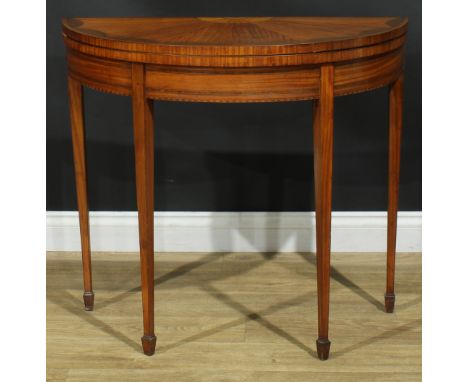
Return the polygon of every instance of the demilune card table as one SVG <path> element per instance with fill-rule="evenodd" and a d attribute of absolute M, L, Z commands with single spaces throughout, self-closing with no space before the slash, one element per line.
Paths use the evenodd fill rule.
<path fill-rule="evenodd" d="M 408 19 L 400 17 L 184 17 L 180 18 L 69 18 L 62 21 L 63 38 L 67 48 L 68 84 L 74 163 L 79 214 L 83 268 L 85 310 L 93 310 L 94 301 L 92 283 L 86 171 L 83 95 L 83 85 L 99 91 L 132 97 L 134 141 L 139 232 L 144 333 L 141 339 L 144 353 L 150 355 L 154 354 L 156 343 L 154 327 L 154 151 L 153 100 L 196 102 L 277 102 L 313 100 L 313 137 L 316 227 L 318 311 L 318 338 L 316 342 L 318 357 L 323 360 L 328 359 L 330 346 L 328 335 L 329 309 L 334 97 L 367 91 L 385 86 L 389 86 L 389 119 L 387 273 L 385 308 L 388 313 L 393 311 L 395 302 L 394 285 L 397 209 L 402 118 L 404 48 Z"/>

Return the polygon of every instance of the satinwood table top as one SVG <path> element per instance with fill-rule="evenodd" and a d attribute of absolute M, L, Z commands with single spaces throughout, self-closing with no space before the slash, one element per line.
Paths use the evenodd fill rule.
<path fill-rule="evenodd" d="M 401 17 L 215 17 L 146 18 L 71 18 L 63 20 L 63 33 L 68 46 L 88 54 L 122 60 L 171 65 L 208 66 L 277 66 L 311 64 L 360 58 L 375 54 L 385 53 L 402 45 L 407 27 L 407 19 Z"/>

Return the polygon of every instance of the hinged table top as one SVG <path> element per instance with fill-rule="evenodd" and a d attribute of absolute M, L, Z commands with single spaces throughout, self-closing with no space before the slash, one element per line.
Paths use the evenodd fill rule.
<path fill-rule="evenodd" d="M 90 46 L 139 53 L 200 56 L 214 56 L 285 55 L 315 53 L 371 46 L 399 38 L 406 33 L 407 19 L 402 17 L 243 17 L 239 18 L 229 17 L 191 17 L 189 18 L 71 18 L 63 20 L 63 32 L 66 37 L 74 42 Z"/>

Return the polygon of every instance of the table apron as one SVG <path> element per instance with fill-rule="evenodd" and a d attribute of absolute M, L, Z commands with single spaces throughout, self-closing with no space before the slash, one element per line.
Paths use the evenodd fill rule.
<path fill-rule="evenodd" d="M 145 97 L 157 100 L 198 102 L 221 102 L 226 103 L 249 102 L 276 102 L 319 99 L 320 65 L 313 65 L 278 67 L 238 68 L 214 68 L 174 66 L 145 64 Z M 395 81 L 403 69 L 404 59 L 403 47 L 382 55 L 357 60 L 335 63 L 334 90 L 335 96 L 362 92 L 385 86 Z M 86 86 L 99 91 L 131 96 L 132 86 L 131 62 L 107 59 L 93 56 L 69 49 L 67 56 L 69 75 Z"/>

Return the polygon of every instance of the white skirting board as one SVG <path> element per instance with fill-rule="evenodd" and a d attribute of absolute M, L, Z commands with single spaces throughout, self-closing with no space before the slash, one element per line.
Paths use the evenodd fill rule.
<path fill-rule="evenodd" d="M 315 252 L 315 216 L 313 212 L 155 212 L 155 250 L 162 252 Z M 334 212 L 332 216 L 332 240 L 331 251 L 336 252 L 386 252 L 386 212 Z M 91 250 L 98 251 L 132 252 L 139 250 L 138 237 L 138 221 L 136 212 L 90 212 Z M 80 246 L 78 212 L 56 212 L 48 211 L 47 216 L 47 251 L 80 251 Z M 421 252 L 421 212 L 400 212 L 398 216 L 397 252 Z"/>

